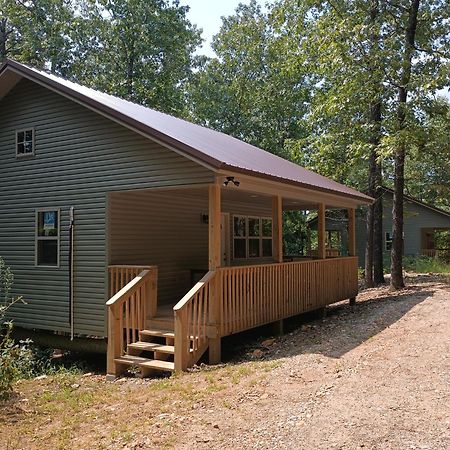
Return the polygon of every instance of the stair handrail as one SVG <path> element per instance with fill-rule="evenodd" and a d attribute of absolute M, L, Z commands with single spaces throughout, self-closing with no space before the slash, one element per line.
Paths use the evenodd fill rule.
<path fill-rule="evenodd" d="M 146 320 L 156 315 L 157 305 L 157 266 L 148 266 L 148 268 L 142 271 L 107 301 L 106 304 L 108 312 L 108 338 L 107 371 L 109 375 L 116 375 L 117 371 L 114 359 L 123 356 L 126 345 L 135 342 L 139 339 L 139 331 L 145 329 Z"/>
<path fill-rule="evenodd" d="M 206 273 L 183 297 L 173 308 L 174 314 L 174 332 L 175 336 L 174 349 L 175 353 L 174 357 L 175 371 L 186 371 L 191 357 L 190 338 L 193 342 L 193 353 L 197 350 L 201 351 L 208 339 L 207 334 L 207 328 L 209 324 L 209 311 L 211 295 L 210 288 L 212 283 L 216 277 L 216 271 L 213 270 Z"/>

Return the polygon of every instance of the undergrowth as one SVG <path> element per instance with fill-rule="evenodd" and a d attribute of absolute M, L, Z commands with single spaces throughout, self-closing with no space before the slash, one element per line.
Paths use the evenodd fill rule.
<path fill-rule="evenodd" d="M 426 257 L 404 257 L 404 266 L 405 270 L 414 272 L 419 273 L 431 273 L 450 274 L 450 264 L 443 261 L 439 259 Z"/>

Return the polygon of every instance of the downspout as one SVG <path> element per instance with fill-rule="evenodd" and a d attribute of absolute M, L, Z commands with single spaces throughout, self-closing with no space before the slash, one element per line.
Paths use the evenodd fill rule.
<path fill-rule="evenodd" d="M 70 316 L 69 320 L 70 324 L 70 338 L 72 342 L 74 338 L 74 208 L 70 206 L 70 210 L 69 241 L 69 304 Z"/>

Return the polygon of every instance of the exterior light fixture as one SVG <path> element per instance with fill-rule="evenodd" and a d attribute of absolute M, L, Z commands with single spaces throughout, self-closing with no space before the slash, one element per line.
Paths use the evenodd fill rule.
<path fill-rule="evenodd" d="M 239 187 L 240 183 L 238 180 L 235 180 L 234 176 L 227 176 L 226 179 L 223 184 L 224 186 L 228 186 L 228 185 L 230 182 L 234 184 L 237 187 Z"/>

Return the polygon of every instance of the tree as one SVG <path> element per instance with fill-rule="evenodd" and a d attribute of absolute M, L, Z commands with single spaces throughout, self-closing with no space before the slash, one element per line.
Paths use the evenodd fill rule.
<path fill-rule="evenodd" d="M 448 83 L 449 5 L 442 0 L 422 0 L 423 6 L 419 12 L 417 32 L 412 46 L 405 37 L 405 31 L 409 26 L 410 1 L 404 0 L 397 1 L 385 0 L 365 2 L 356 0 L 308 1 L 280 0 L 276 8 L 281 30 L 286 29 L 286 48 L 296 48 L 297 52 L 288 52 L 287 65 L 294 67 L 307 66 L 317 81 L 314 91 L 311 111 L 308 115 L 310 127 L 310 135 L 307 140 L 296 142 L 292 147 L 299 161 L 328 176 L 369 191 L 375 198 L 380 199 L 381 175 L 381 160 L 385 172 L 390 173 L 390 164 L 396 160 L 398 169 L 402 164 L 401 149 L 410 149 L 417 139 L 416 132 L 420 121 L 435 92 Z M 375 250 L 377 263 L 374 271 L 378 280 L 382 281 L 381 250 L 381 206 L 379 202 L 368 213 L 368 256 Z M 366 275 L 368 283 L 372 282 L 371 262 L 368 257 Z M 398 193 L 402 192 L 400 172 L 397 171 Z M 399 244 L 394 257 L 397 273 Z M 404 101 L 404 90 L 410 93 L 409 102 Z M 396 210 L 396 218 L 401 217 L 401 211 Z M 397 229 L 397 241 L 402 238 Z"/>
<path fill-rule="evenodd" d="M 201 41 L 199 31 L 186 18 L 188 7 L 164 0 L 0 0 L 0 59 L 10 57 L 95 88 L 157 109 L 179 115 L 186 115 L 185 85 L 191 75 L 195 60 L 194 51 Z"/>
<path fill-rule="evenodd" d="M 191 116 L 194 121 L 234 136 L 277 154 L 283 154 L 285 143 L 288 139 L 299 139 L 305 136 L 305 129 L 302 122 L 308 108 L 310 87 L 306 75 L 293 74 L 285 69 L 283 54 L 280 41 L 275 35 L 270 18 L 254 0 L 248 5 L 239 5 L 234 15 L 223 19 L 223 24 L 218 34 L 214 37 L 212 46 L 217 57 L 203 60 L 203 64 L 190 85 L 189 97 L 192 107 Z"/>
<path fill-rule="evenodd" d="M 450 105 L 449 101 L 443 98 L 438 98 L 425 108 L 423 120 L 417 128 L 415 141 L 409 147 L 409 157 L 405 165 L 405 190 L 411 196 L 450 212 Z"/>
<path fill-rule="evenodd" d="M 200 33 L 187 19 L 188 7 L 164 0 L 85 0 L 80 11 L 80 28 L 75 38 L 77 42 L 77 57 L 72 69 L 73 78 L 97 89 L 112 93 L 120 97 L 176 115 L 184 115 L 186 107 L 185 94 L 185 86 L 191 75 L 195 62 L 194 51 L 201 42 Z"/>
<path fill-rule="evenodd" d="M 65 71 L 72 60 L 73 44 L 70 37 L 70 30 L 74 27 L 75 17 L 72 2 L 65 0 L 0 0 L 0 62 L 8 57 L 43 68 L 49 68 L 52 72 L 65 75 Z"/>

